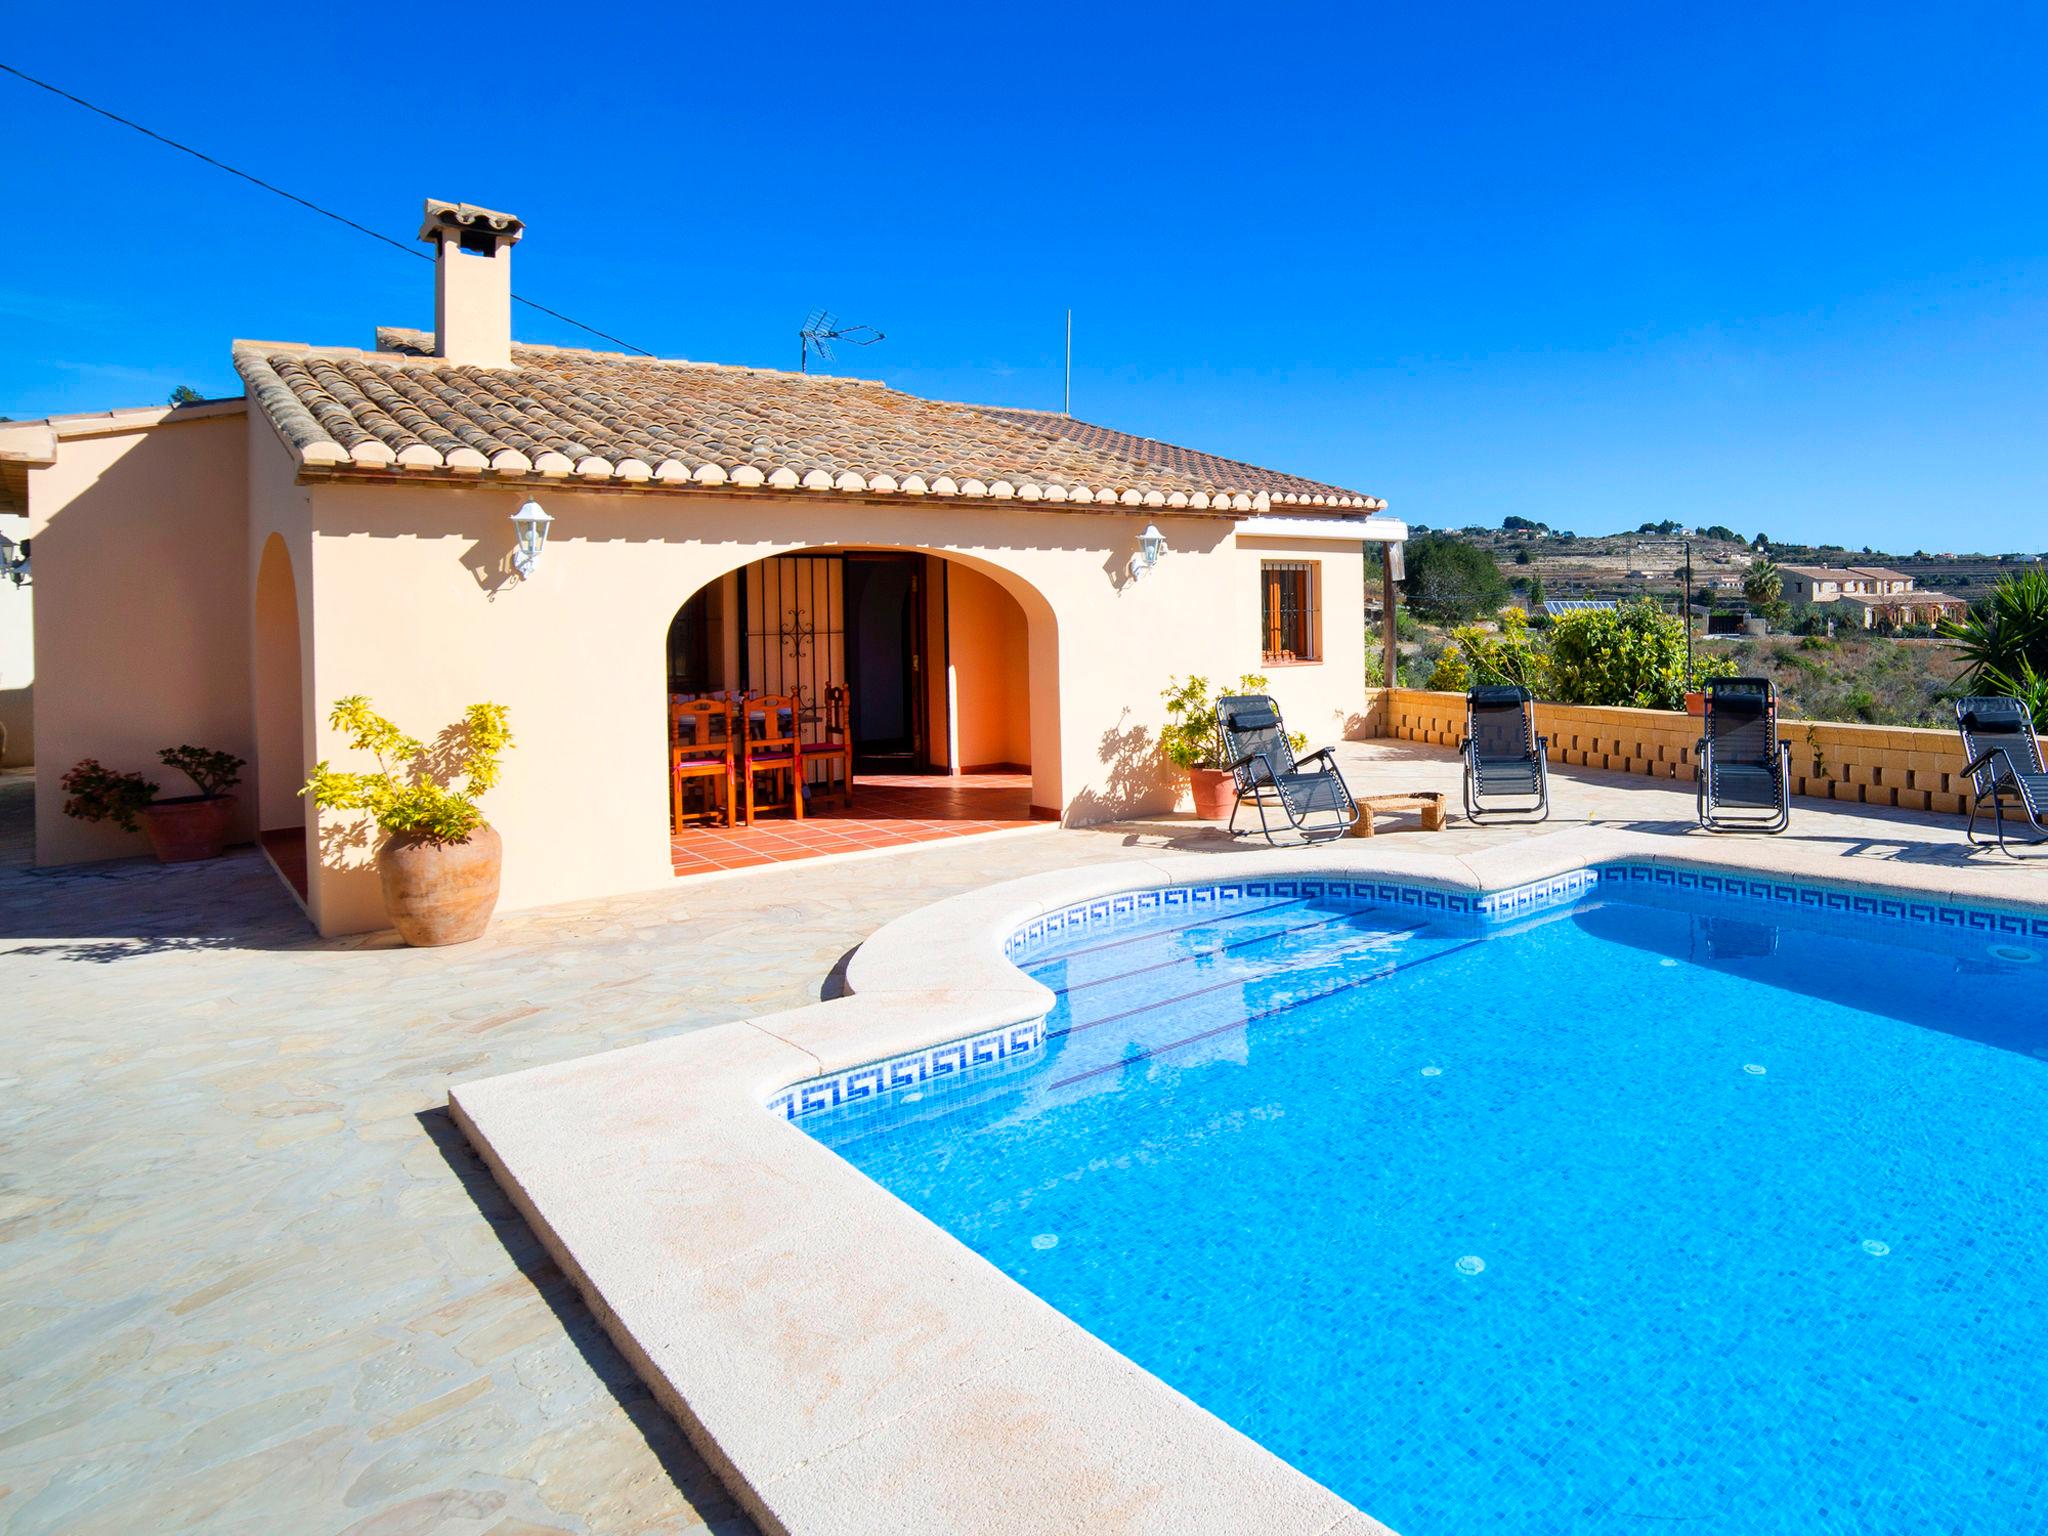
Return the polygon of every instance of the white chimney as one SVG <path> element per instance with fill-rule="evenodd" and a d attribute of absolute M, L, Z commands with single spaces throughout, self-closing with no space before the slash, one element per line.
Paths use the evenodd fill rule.
<path fill-rule="evenodd" d="M 523 236 L 523 222 L 515 216 L 465 204 L 427 198 L 419 238 L 436 246 L 436 355 L 458 365 L 508 369 L 511 363 L 511 249 Z"/>

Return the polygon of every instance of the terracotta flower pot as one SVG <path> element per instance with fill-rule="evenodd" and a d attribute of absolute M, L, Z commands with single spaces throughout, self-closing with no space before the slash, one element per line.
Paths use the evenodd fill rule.
<path fill-rule="evenodd" d="M 1692 691 L 1685 694 L 1684 699 L 1684 707 L 1687 714 L 1694 716 L 1704 716 L 1704 693 L 1700 691 Z"/>
<path fill-rule="evenodd" d="M 140 821 L 157 858 L 164 863 L 206 860 L 220 856 L 225 846 L 238 797 L 232 794 L 208 796 L 188 796 L 157 800 L 139 810 Z"/>
<path fill-rule="evenodd" d="M 1195 767 L 1190 772 L 1195 817 L 1205 820 L 1222 820 L 1229 815 L 1233 800 L 1233 775 L 1225 770 Z"/>
<path fill-rule="evenodd" d="M 502 846 L 499 834 L 488 825 L 479 825 L 463 843 L 438 843 L 419 833 L 393 833 L 376 856 L 387 915 L 405 942 L 416 947 L 436 947 L 470 941 L 481 935 L 490 921 L 499 892 Z"/>

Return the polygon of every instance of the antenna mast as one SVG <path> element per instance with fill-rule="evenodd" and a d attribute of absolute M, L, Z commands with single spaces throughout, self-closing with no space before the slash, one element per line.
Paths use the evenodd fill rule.
<path fill-rule="evenodd" d="M 1069 306 L 1066 313 L 1066 333 L 1065 378 L 1063 400 L 1063 415 L 1071 418 L 1071 376 L 1072 354 L 1072 311 Z"/>
<path fill-rule="evenodd" d="M 885 334 L 867 325 L 841 326 L 828 311 L 818 308 L 813 310 L 800 331 L 800 372 L 807 374 L 809 357 L 815 353 L 822 361 L 831 362 L 830 342 L 841 341 L 863 347 L 872 345 L 885 339 Z"/>

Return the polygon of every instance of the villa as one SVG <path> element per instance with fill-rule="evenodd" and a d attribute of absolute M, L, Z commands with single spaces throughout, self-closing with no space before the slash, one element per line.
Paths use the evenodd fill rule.
<path fill-rule="evenodd" d="M 1045 413 L 929 401 L 870 382 L 514 343 L 510 268 L 522 221 L 468 205 L 429 200 L 419 237 L 435 249 L 435 330 L 379 329 L 373 349 L 236 341 L 247 398 L 0 427 L 10 510 L 34 536 L 38 859 L 52 865 L 137 852 L 135 835 L 65 819 L 56 776 L 83 757 L 132 768 L 175 741 L 224 748 L 252 762 L 239 835 L 260 840 L 326 936 L 385 926 L 367 841 L 350 819 L 316 814 L 298 793 L 315 761 L 347 756 L 325 718 L 334 700 L 356 694 L 428 736 L 483 699 L 508 707 L 518 749 L 489 813 L 504 840 L 503 910 L 645 888 L 721 859 L 672 840 L 666 698 L 735 691 L 799 696 L 812 732 L 829 694 L 843 689 L 853 770 L 991 825 L 1089 821 L 1170 808 L 1179 792 L 1153 747 L 1169 678 L 1266 673 L 1291 722 L 1327 741 L 1363 730 L 1367 557 L 1406 536 L 1373 496 Z M 522 557 L 514 518 L 545 538 Z"/>
<path fill-rule="evenodd" d="M 1932 625 L 1945 620 L 1959 620 L 1968 612 L 1968 602 L 1943 593 L 1918 590 L 1915 577 L 1888 568 L 1787 565 L 1779 567 L 1783 580 L 1783 598 L 1792 603 L 1835 606 L 1866 629 L 1879 622 Z"/>

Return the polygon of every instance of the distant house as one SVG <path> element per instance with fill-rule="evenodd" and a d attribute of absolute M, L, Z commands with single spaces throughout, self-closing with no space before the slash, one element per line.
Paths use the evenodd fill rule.
<path fill-rule="evenodd" d="M 1958 619 L 1967 612 L 1968 602 L 1942 593 L 1917 590 L 1914 577 L 1888 568 L 1787 565 L 1780 567 L 1784 598 L 1789 602 L 1814 605 L 1840 604 L 1844 620 L 1857 615 L 1863 628 L 1885 621 L 1895 625 L 1934 624 L 1946 619 Z"/>

